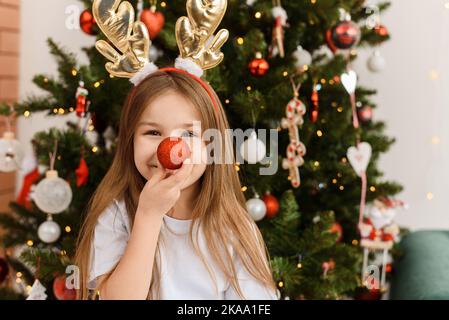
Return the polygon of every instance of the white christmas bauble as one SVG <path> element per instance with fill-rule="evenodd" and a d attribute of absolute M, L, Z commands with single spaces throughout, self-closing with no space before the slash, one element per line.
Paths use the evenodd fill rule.
<path fill-rule="evenodd" d="M 385 69 L 386 65 L 386 61 L 383 56 L 382 56 L 378 50 L 377 50 L 373 52 L 373 53 L 370 57 L 367 62 L 367 66 L 370 71 L 373 72 L 379 72 Z"/>
<path fill-rule="evenodd" d="M 250 136 L 240 147 L 240 153 L 243 158 L 250 164 L 254 164 L 261 161 L 265 157 L 266 153 L 266 146 L 262 141 L 258 139 L 255 131 L 253 131 Z"/>
<path fill-rule="evenodd" d="M 265 217 L 267 209 L 265 204 L 264 201 L 256 197 L 256 198 L 249 199 L 246 203 L 246 205 L 247 209 L 251 216 L 255 221 L 259 221 L 263 219 Z"/>
<path fill-rule="evenodd" d="M 61 229 L 59 225 L 57 223 L 50 219 L 41 224 L 38 229 L 38 236 L 40 240 L 46 243 L 53 243 L 58 240 L 61 234 Z"/>
<path fill-rule="evenodd" d="M 298 69 L 303 70 L 307 67 L 312 63 L 312 57 L 310 53 L 302 48 L 302 46 L 298 46 L 296 50 L 293 53 L 293 55 L 296 60 L 295 65 Z"/>
<path fill-rule="evenodd" d="M 13 132 L 8 131 L 3 134 L 3 136 L 0 140 L 0 172 L 11 172 L 19 169 L 21 165 L 23 160 L 24 154 L 21 144 L 16 140 Z"/>
<path fill-rule="evenodd" d="M 312 58 L 313 56 L 314 64 L 321 66 L 328 63 L 333 57 L 334 55 L 327 45 L 322 45 L 322 46 L 317 49 L 318 50 L 313 51 Z M 317 60 L 319 61 L 314 61 Z"/>
<path fill-rule="evenodd" d="M 71 202 L 72 198 L 72 191 L 69 184 L 64 180 L 58 177 L 57 171 L 51 170 L 46 172 L 46 178 L 45 178 L 39 182 L 34 191 L 33 198 L 35 202 L 39 209 L 46 213 L 52 214 L 56 214 L 66 210 L 69 206 Z"/>

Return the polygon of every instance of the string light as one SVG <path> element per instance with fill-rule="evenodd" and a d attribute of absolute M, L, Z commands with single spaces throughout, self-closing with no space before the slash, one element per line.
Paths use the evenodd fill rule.
<path fill-rule="evenodd" d="M 239 45 L 243 45 L 244 41 L 245 40 L 241 37 L 239 37 L 237 38 L 237 42 Z"/>
<path fill-rule="evenodd" d="M 55 114 L 58 113 L 58 109 L 56 108 L 54 108 L 53 110 L 53 114 L 54 112 Z"/>
<path fill-rule="evenodd" d="M 261 12 L 256 12 L 255 14 L 255 18 L 258 19 L 260 19 L 262 15 Z"/>
<path fill-rule="evenodd" d="M 286 71 L 284 71 L 283 74 L 284 77 L 287 77 L 288 76 L 288 72 Z"/>
<path fill-rule="evenodd" d="M 371 192 L 375 192 L 376 190 L 375 186 L 371 186 L 370 189 Z"/>
<path fill-rule="evenodd" d="M 227 98 L 225 101 L 226 104 L 229 104 L 230 102 L 229 98 L 228 100 Z"/>
<path fill-rule="evenodd" d="M 341 113 L 343 110 L 343 108 L 342 107 L 339 107 L 338 106 L 337 111 Z"/>
<path fill-rule="evenodd" d="M 318 137 L 322 137 L 323 134 L 321 130 L 317 130 L 317 132 L 316 133 Z"/>
<path fill-rule="evenodd" d="M 26 110 L 28 111 L 26 111 L 23 113 L 24 117 L 29 117 L 30 115 L 30 111 Z"/>
<path fill-rule="evenodd" d="M 71 227 L 70 226 L 66 226 L 65 229 L 65 230 L 67 233 L 71 232 Z"/>
<path fill-rule="evenodd" d="M 240 167 L 237 165 L 235 165 L 235 169 L 237 172 L 240 171 Z"/>
<path fill-rule="evenodd" d="M 252 90 L 251 86 L 248 86 L 246 87 L 247 91 L 251 91 Z"/>
<path fill-rule="evenodd" d="M 336 184 L 337 183 L 337 179 L 334 178 L 332 181 L 333 184 Z"/>
<path fill-rule="evenodd" d="M 302 264 L 300 263 L 298 263 L 297 266 L 298 269 L 301 269 L 302 268 Z"/>
<path fill-rule="evenodd" d="M 95 153 L 98 151 L 98 147 L 97 146 L 93 146 L 95 147 L 92 147 L 92 152 Z"/>
<path fill-rule="evenodd" d="M 244 185 L 241 189 L 242 193 L 243 192 L 247 191 L 247 187 L 245 186 Z"/>
<path fill-rule="evenodd" d="M 165 8 L 167 4 L 165 3 L 167 2 L 161 2 L 160 5 L 162 8 Z"/>
<path fill-rule="evenodd" d="M 71 72 L 73 76 L 76 76 L 78 72 L 77 71 L 77 70 L 73 68 Z"/>
<path fill-rule="evenodd" d="M 73 106 L 72 108 L 71 106 L 69 109 L 69 112 L 73 112 L 74 110 Z"/>
<path fill-rule="evenodd" d="M 339 188 L 342 192 L 344 190 L 344 186 L 342 185 L 340 185 Z"/>
<path fill-rule="evenodd" d="M 100 86 L 100 82 L 98 81 L 94 83 L 94 87 L 97 88 Z"/>
<path fill-rule="evenodd" d="M 58 111 L 59 114 L 62 115 L 66 112 L 65 111 L 63 108 L 59 108 Z"/>
<path fill-rule="evenodd" d="M 26 244 L 30 247 L 32 247 L 34 243 L 33 242 L 32 240 L 28 240 Z"/>
<path fill-rule="evenodd" d="M 281 288 L 284 286 L 284 282 L 283 281 L 279 281 L 278 283 L 278 287 Z"/>
<path fill-rule="evenodd" d="M 318 167 L 320 165 L 319 161 L 315 161 L 314 164 L 315 167 Z"/>
<path fill-rule="evenodd" d="M 358 240 L 354 239 L 353 241 L 352 239 L 352 245 L 357 246 L 358 244 Z"/>

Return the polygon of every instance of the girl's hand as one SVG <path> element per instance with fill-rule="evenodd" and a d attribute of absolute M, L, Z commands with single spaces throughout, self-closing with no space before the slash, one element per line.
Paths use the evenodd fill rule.
<path fill-rule="evenodd" d="M 181 187 L 192 172 L 193 164 L 191 163 L 191 159 L 186 159 L 183 163 L 182 167 L 176 170 L 173 174 L 169 175 L 169 170 L 163 168 L 152 176 L 145 185 L 140 195 L 137 211 L 145 215 L 153 215 L 161 218 L 172 209 L 179 198 L 181 193 Z"/>

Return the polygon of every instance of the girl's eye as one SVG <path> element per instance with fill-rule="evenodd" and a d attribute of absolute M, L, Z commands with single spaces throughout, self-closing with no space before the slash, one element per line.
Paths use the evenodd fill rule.
<path fill-rule="evenodd" d="M 150 130 L 148 131 L 147 131 L 143 134 L 148 135 L 161 135 L 159 131 L 155 130 Z"/>
<path fill-rule="evenodd" d="M 184 132 L 182 136 L 185 137 L 196 137 L 197 135 L 192 131 L 187 130 L 187 131 Z"/>

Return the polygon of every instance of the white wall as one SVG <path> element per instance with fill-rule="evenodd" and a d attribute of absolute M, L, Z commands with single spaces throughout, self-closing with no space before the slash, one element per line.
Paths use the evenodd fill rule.
<path fill-rule="evenodd" d="M 388 63 L 387 69 L 380 74 L 374 74 L 367 71 L 365 65 L 369 52 L 361 52 L 355 68 L 359 74 L 361 83 L 380 90 L 376 99 L 379 106 L 375 114 L 375 118 L 386 120 L 388 126 L 387 133 L 397 138 L 397 142 L 388 154 L 383 156 L 380 164 L 387 178 L 397 180 L 406 187 L 400 198 L 409 203 L 409 210 L 399 213 L 397 219 L 400 224 L 414 229 L 433 228 L 442 228 L 449 229 L 449 166 L 445 165 L 449 159 L 449 126 L 445 125 L 449 118 L 449 71 L 449 38 L 447 34 L 449 27 L 449 10 L 444 7 L 446 0 L 394 0 L 392 6 L 382 18 L 383 23 L 387 26 L 393 39 L 381 47 L 381 51 Z M 93 44 L 94 39 L 77 30 L 70 30 L 65 27 L 67 16 L 65 12 L 67 6 L 76 5 L 81 8 L 81 4 L 75 0 L 22 0 L 22 11 L 21 72 L 20 93 L 23 98 L 27 94 L 39 92 L 31 82 L 33 75 L 42 72 L 52 74 L 56 69 L 56 64 L 49 54 L 44 40 L 50 36 L 78 54 L 81 62 L 85 62 L 86 57 L 78 50 L 82 46 Z M 27 152 L 31 152 L 28 142 L 35 132 L 57 125 L 61 125 L 65 122 L 61 119 L 56 122 L 54 118 L 46 119 L 41 115 L 34 114 L 30 119 L 21 118 L 19 122 L 19 132 L 20 140 L 27 145 Z M 440 144 L 432 144 L 432 137 L 439 137 Z M 426 199 L 429 192 L 433 194 L 433 200 Z"/>

